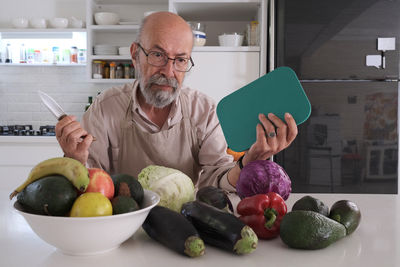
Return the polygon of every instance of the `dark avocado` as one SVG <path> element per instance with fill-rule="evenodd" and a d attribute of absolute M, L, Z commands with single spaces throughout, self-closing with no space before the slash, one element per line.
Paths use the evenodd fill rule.
<path fill-rule="evenodd" d="M 354 232 L 360 223 L 361 219 L 361 214 L 360 210 L 354 202 L 347 200 L 341 200 L 336 202 L 332 205 L 331 210 L 329 216 L 332 219 L 344 225 L 347 231 L 347 235 L 349 235 Z"/>
<path fill-rule="evenodd" d="M 118 196 L 123 195 L 131 197 L 137 202 L 139 206 L 141 206 L 143 199 L 144 195 L 144 191 L 142 186 L 137 179 L 130 175 L 126 174 L 113 174 L 115 175 L 111 175 L 111 177 L 114 183 L 115 191 L 114 197 Z"/>
<path fill-rule="evenodd" d="M 307 210 L 317 212 L 325 216 L 329 216 L 329 207 L 326 205 L 320 200 L 311 196 L 305 196 L 295 202 L 292 208 L 292 211 L 297 210 Z"/>
<path fill-rule="evenodd" d="M 121 195 L 112 199 L 111 203 L 112 201 L 113 214 L 120 214 L 135 211 L 139 209 L 139 206 L 135 200 L 131 197 Z"/>

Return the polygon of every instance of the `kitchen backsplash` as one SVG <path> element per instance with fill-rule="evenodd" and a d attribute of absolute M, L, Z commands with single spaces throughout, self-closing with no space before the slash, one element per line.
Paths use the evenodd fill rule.
<path fill-rule="evenodd" d="M 99 92 L 117 84 L 98 84 L 87 82 L 86 71 L 85 66 L 75 66 L 71 67 L 65 66 L 60 67 L 54 66 L 0 66 L 0 125 L 23 125 L 28 124 L 32 125 L 34 129 L 38 129 L 40 125 L 54 125 L 58 122 L 41 102 L 36 91 L 41 90 L 52 96 L 64 109 L 69 114 L 74 114 L 80 119 L 84 112 L 89 95 L 95 97 Z"/>

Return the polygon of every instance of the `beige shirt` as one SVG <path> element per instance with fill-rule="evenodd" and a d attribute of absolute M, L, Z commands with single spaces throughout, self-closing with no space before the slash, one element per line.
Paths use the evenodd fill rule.
<path fill-rule="evenodd" d="M 149 120 L 139 105 L 137 98 L 137 82 L 130 84 L 126 84 L 121 87 L 114 87 L 107 90 L 97 97 L 89 109 L 84 115 L 81 124 L 86 130 L 98 139 L 92 143 L 89 149 L 88 167 L 96 167 L 101 168 L 112 174 L 118 172 L 118 160 L 130 160 L 118 158 L 121 142 L 121 126 L 128 108 L 129 103 L 132 97 L 132 117 L 136 124 L 144 131 L 150 133 L 155 133 L 167 130 L 182 120 L 182 110 L 180 101 L 174 101 L 169 115 L 165 123 L 161 128 Z M 194 182 L 200 187 L 207 185 L 211 185 L 218 186 L 232 192 L 236 190 L 228 182 L 227 177 L 227 173 L 234 165 L 232 156 L 228 155 L 226 151 L 227 146 L 216 113 L 216 105 L 213 100 L 200 92 L 187 88 L 183 88 L 180 93 L 186 96 L 190 104 L 187 108 L 192 125 L 196 128 L 198 142 L 199 146 L 198 163 L 202 168 L 202 172 L 199 179 L 194 179 Z"/>

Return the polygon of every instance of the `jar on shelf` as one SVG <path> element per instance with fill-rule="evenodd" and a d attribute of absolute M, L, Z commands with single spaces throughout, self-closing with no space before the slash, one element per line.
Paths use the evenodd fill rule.
<path fill-rule="evenodd" d="M 129 79 L 130 77 L 130 65 L 129 63 L 125 63 L 124 66 L 124 77 L 125 79 Z"/>
<path fill-rule="evenodd" d="M 110 79 L 115 79 L 116 77 L 116 64 L 115 62 L 111 62 L 110 65 Z"/>
<path fill-rule="evenodd" d="M 103 62 L 101 61 L 96 61 L 98 60 L 94 61 L 93 62 L 93 78 L 96 79 L 102 79 L 103 77 Z"/>
<path fill-rule="evenodd" d="M 60 62 L 60 54 L 59 47 L 52 47 L 53 57 L 53 64 L 56 64 Z"/>
<path fill-rule="evenodd" d="M 110 77 L 110 64 L 106 62 L 105 61 L 104 67 L 103 74 L 104 72 L 103 78 L 105 79 L 109 79 Z"/>
<path fill-rule="evenodd" d="M 120 79 L 124 78 L 124 70 L 122 65 L 121 63 L 117 65 L 116 70 L 116 78 L 118 79 Z"/>
<path fill-rule="evenodd" d="M 132 79 L 136 78 L 135 77 L 135 70 L 133 65 L 131 62 L 130 67 L 129 78 Z"/>
<path fill-rule="evenodd" d="M 79 49 L 78 54 L 78 63 L 80 64 L 82 64 L 86 63 L 86 49 Z"/>

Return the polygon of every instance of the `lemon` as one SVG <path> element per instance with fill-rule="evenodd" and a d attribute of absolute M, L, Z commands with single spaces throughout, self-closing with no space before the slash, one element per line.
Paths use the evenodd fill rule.
<path fill-rule="evenodd" d="M 105 216 L 112 215 L 112 205 L 109 199 L 102 194 L 98 192 L 88 192 L 79 196 L 75 201 L 72 207 L 70 214 L 71 217 L 84 217 Z"/>

